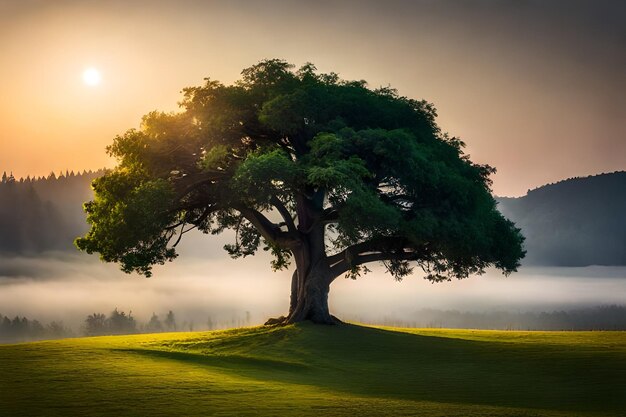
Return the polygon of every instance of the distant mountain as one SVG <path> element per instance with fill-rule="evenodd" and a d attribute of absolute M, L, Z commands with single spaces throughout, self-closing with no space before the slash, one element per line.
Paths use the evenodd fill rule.
<path fill-rule="evenodd" d="M 626 265 L 626 171 L 580 178 L 574 178 L 543 186 L 528 192 L 525 196 L 518 198 L 498 198 L 500 211 L 519 226 L 526 238 L 525 244 L 527 252 L 526 259 L 522 262 L 527 265 L 566 266 L 607 265 Z"/>
<path fill-rule="evenodd" d="M 74 251 L 73 240 L 87 231 L 88 227 L 82 207 L 83 203 L 91 199 L 93 195 L 90 186 L 91 181 L 98 176 L 102 175 L 103 171 L 90 171 L 77 174 L 67 172 L 58 176 L 52 174 L 46 178 L 26 179 L 17 180 L 11 175 L 3 174 L 0 184 L 0 254 L 10 254 L 33 255 L 48 251 Z"/>

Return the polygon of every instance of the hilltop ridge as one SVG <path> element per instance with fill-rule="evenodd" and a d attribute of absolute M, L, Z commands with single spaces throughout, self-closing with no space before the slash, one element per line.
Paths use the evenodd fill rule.
<path fill-rule="evenodd" d="M 531 190 L 523 197 L 513 198 L 508 197 L 498 198 L 500 211 L 519 226 L 526 238 L 525 244 L 527 255 L 523 264 L 553 266 L 620 265 L 626 265 L 626 171 L 617 172 L 569 179 L 550 184 Z"/>

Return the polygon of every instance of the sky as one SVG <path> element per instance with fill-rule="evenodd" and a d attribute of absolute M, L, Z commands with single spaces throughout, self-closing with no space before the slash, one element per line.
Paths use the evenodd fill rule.
<path fill-rule="evenodd" d="M 366 79 L 372 88 L 390 85 L 406 96 L 435 103 L 443 130 L 462 138 L 473 161 L 496 166 L 493 190 L 499 196 L 518 196 L 537 186 L 567 178 L 626 169 L 626 11 L 626 3 L 615 1 L 366 1 L 190 1 L 0 0 L 0 171 L 13 172 L 16 177 L 114 166 L 104 151 L 116 135 L 139 125 L 141 116 L 153 110 L 176 111 L 182 87 L 202 84 L 206 76 L 229 84 L 237 80 L 242 69 L 266 58 L 282 58 L 298 66 L 311 61 L 323 72 L 335 71 L 345 79 Z M 99 85 L 85 84 L 82 73 L 92 67 L 102 76 Z"/>

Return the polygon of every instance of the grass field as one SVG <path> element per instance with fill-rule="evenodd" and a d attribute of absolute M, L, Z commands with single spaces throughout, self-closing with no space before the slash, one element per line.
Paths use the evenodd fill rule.
<path fill-rule="evenodd" d="M 261 327 L 224 331 L 85 338 L 0 346 L 0 416 L 82 415 L 133 416 L 161 415 L 270 416 L 410 416 L 626 416 L 626 332 L 531 332 L 372 328 L 352 325 L 326 326 L 301 325 L 276 328 Z"/>

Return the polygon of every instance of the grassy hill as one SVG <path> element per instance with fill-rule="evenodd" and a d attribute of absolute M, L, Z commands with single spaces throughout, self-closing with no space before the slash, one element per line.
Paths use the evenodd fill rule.
<path fill-rule="evenodd" d="M 320 415 L 347 416 L 423 415 L 432 416 L 626 416 L 626 332 L 529 332 L 374 328 L 350 325 L 330 326 L 301 325 L 278 328 L 252 328 L 223 331 L 86 338 L 0 346 L 0 416 L 38 415 L 115 415 L 316 416 Z"/>

